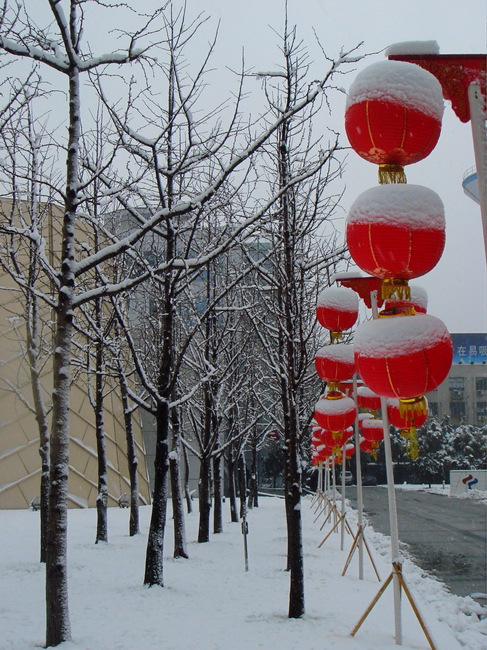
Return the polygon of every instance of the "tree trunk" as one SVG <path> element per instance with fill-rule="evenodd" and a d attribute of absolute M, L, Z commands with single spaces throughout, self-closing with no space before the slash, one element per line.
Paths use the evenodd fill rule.
<path fill-rule="evenodd" d="M 184 462 L 185 469 L 184 490 L 187 509 L 188 514 L 192 512 L 193 509 L 192 504 L 192 496 L 190 492 L 189 485 L 189 479 L 190 469 L 187 449 L 183 446 Z"/>
<path fill-rule="evenodd" d="M 246 507 L 247 490 L 246 469 L 245 456 L 243 450 L 239 456 L 238 463 L 238 482 L 240 502 L 240 517 L 243 517 Z"/>
<path fill-rule="evenodd" d="M 169 411 L 167 402 L 162 402 L 157 405 L 156 425 L 157 433 L 155 462 L 154 493 L 146 556 L 144 584 L 151 586 L 156 585 L 163 586 L 163 552 L 167 507 L 168 479 L 168 447 Z"/>
<path fill-rule="evenodd" d="M 213 458 L 213 473 L 214 495 L 213 530 L 214 534 L 223 533 L 223 528 L 222 499 L 223 493 L 222 460 L 220 455 Z"/>
<path fill-rule="evenodd" d="M 227 461 L 228 472 L 229 492 L 230 513 L 231 517 L 231 522 L 239 522 L 239 517 L 237 504 L 236 483 L 236 474 L 235 461 L 233 457 Z"/>
<path fill-rule="evenodd" d="M 171 453 L 169 456 L 171 487 L 174 525 L 174 558 L 188 558 L 186 542 L 185 522 L 184 513 L 180 474 L 180 449 L 181 445 L 180 438 L 179 415 L 177 408 L 173 408 L 171 414 L 173 437 L 173 441 Z"/>
<path fill-rule="evenodd" d="M 251 471 L 251 479 L 249 489 L 248 507 L 251 509 L 254 507 L 258 507 L 258 480 L 257 457 L 257 442 L 254 436 L 252 443 Z"/>
<path fill-rule="evenodd" d="M 95 420 L 97 447 L 98 469 L 98 491 L 96 503 L 97 505 L 97 524 L 96 539 L 95 543 L 101 542 L 108 542 L 108 528 L 107 515 L 108 497 L 107 464 L 103 408 L 103 377 L 102 373 L 103 369 L 103 349 L 101 341 L 98 341 L 96 345 L 95 399 Z M 95 305 L 97 326 L 100 332 L 102 326 L 101 301 L 97 300 Z"/>
<path fill-rule="evenodd" d="M 199 521 L 198 542 L 201 543 L 209 542 L 210 516 L 211 505 L 210 482 L 210 460 L 206 457 L 202 457 L 200 467 L 199 490 Z"/>
<path fill-rule="evenodd" d="M 130 507 L 129 530 L 129 535 L 133 536 L 140 533 L 139 524 L 139 503 L 138 470 L 138 463 L 132 425 L 132 412 L 129 406 L 128 392 L 128 388 L 125 376 L 120 366 L 119 381 L 123 408 L 127 450 L 127 457 L 130 486 Z"/>

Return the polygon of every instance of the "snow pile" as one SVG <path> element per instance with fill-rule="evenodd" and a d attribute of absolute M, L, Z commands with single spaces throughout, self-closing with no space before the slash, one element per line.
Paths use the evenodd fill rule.
<path fill-rule="evenodd" d="M 417 230 L 445 230 L 445 215 L 443 202 L 436 192 L 424 186 L 409 184 L 385 184 L 370 188 L 359 195 L 352 205 L 346 221 L 347 225 L 383 225 L 413 228 Z"/>
<path fill-rule="evenodd" d="M 356 355 L 363 357 L 383 359 L 396 357 L 406 354 L 410 354 L 420 351 L 433 348 L 440 342 L 450 339 L 449 333 L 443 322 L 434 316 L 423 314 L 417 314 L 413 316 L 402 316 L 383 318 L 362 323 L 357 330 L 354 339 L 354 343 Z"/>
<path fill-rule="evenodd" d="M 340 343 L 322 347 L 317 351 L 316 356 L 317 359 L 324 359 L 332 361 L 341 362 L 354 365 L 354 346 L 350 344 Z"/>
<path fill-rule="evenodd" d="M 415 305 L 422 307 L 426 312 L 428 303 L 428 295 L 426 290 L 422 287 L 418 285 L 412 284 L 411 283 L 410 288 L 411 302 Z"/>
<path fill-rule="evenodd" d="M 335 309 L 350 312 L 358 312 L 359 302 L 357 294 L 351 289 L 344 287 L 329 287 L 320 293 L 317 300 L 317 307 L 324 307 L 330 309 Z"/>
<path fill-rule="evenodd" d="M 347 109 L 351 106 L 364 101 L 377 100 L 399 103 L 413 109 L 420 111 L 441 121 L 443 115 L 444 105 L 441 86 L 439 82 L 432 74 L 412 63 L 386 60 L 372 64 L 359 73 L 350 87 L 346 105 Z"/>
<path fill-rule="evenodd" d="M 440 53 L 440 47 L 436 40 L 430 40 L 428 41 L 405 41 L 392 44 L 386 49 L 385 54 L 387 56 L 402 55 L 419 55 L 423 54 L 432 55 L 430 54 L 436 55 Z"/>

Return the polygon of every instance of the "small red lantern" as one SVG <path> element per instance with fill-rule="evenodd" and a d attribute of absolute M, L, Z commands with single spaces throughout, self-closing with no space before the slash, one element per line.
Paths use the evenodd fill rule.
<path fill-rule="evenodd" d="M 435 267 L 442 255 L 445 243 L 445 219 L 443 203 L 438 195 L 430 189 L 417 185 L 384 185 L 371 188 L 362 193 L 354 202 L 347 217 L 346 234 L 347 244 L 351 255 L 356 264 L 364 271 L 383 280 L 382 289 L 382 297 L 387 298 L 394 293 L 398 299 L 411 300 L 407 281 L 425 274 Z"/>
<path fill-rule="evenodd" d="M 380 442 L 368 440 L 364 438 L 361 438 L 360 443 L 360 448 L 364 453 L 368 453 L 372 455 L 374 459 L 377 459 L 377 454 L 379 443 Z"/>
<path fill-rule="evenodd" d="M 359 407 L 372 411 L 376 412 L 380 410 L 381 406 L 380 396 L 373 392 L 366 386 L 362 386 L 357 389 L 357 403 Z"/>
<path fill-rule="evenodd" d="M 406 440 L 406 450 L 409 454 L 412 460 L 415 460 L 418 456 L 417 429 L 425 424 L 428 416 L 427 400 L 424 397 L 419 404 L 416 400 L 409 400 L 387 399 L 387 411 L 390 424 L 401 430 L 401 434 Z"/>
<path fill-rule="evenodd" d="M 376 393 L 385 397 L 405 399 L 415 399 L 435 389 L 447 377 L 453 358 L 453 345 L 446 326 L 437 318 L 424 314 L 418 314 L 413 316 L 393 316 L 365 322 L 358 329 L 354 339 L 355 355 L 357 370 L 366 384 Z"/>
<path fill-rule="evenodd" d="M 352 327 L 355 323 L 358 317 L 358 298 L 353 290 L 342 287 L 329 287 L 320 293 L 317 300 L 316 315 L 319 322 L 322 326 L 330 331 L 330 337 L 332 341 L 342 338 L 342 332 Z"/>
<path fill-rule="evenodd" d="M 444 107 L 441 85 L 432 74 L 414 64 L 397 61 L 383 61 L 368 66 L 356 78 L 349 89 L 345 118 L 345 127 L 349 142 L 358 155 L 370 162 L 384 166 L 379 173 L 380 182 L 405 182 L 405 176 L 401 166 L 417 162 L 429 155 L 436 145 L 441 131 L 441 123 Z"/>
<path fill-rule="evenodd" d="M 352 426 L 346 429 L 341 431 L 332 431 L 322 430 L 322 440 L 325 445 L 334 449 L 341 448 L 346 441 L 352 436 L 354 432 Z"/>
<path fill-rule="evenodd" d="M 331 393 L 318 401 L 315 406 L 314 418 L 323 429 L 330 431 L 343 431 L 354 424 L 357 410 L 355 403 L 351 398 L 345 396 L 340 393 Z"/>
<path fill-rule="evenodd" d="M 383 421 L 378 419 L 373 418 L 362 421 L 362 436 L 367 440 L 374 442 L 379 442 L 383 440 L 384 436 Z"/>
<path fill-rule="evenodd" d="M 315 364 L 316 370 L 320 378 L 328 382 L 328 390 L 338 390 L 338 383 L 352 377 L 355 371 L 355 365 L 353 345 L 343 344 L 328 345 L 319 349 L 315 358 Z"/>

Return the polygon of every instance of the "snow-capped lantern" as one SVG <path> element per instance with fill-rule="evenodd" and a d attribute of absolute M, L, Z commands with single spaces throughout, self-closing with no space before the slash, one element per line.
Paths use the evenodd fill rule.
<path fill-rule="evenodd" d="M 327 381 L 328 385 L 327 387 L 329 391 L 339 391 L 339 382 L 347 380 L 351 378 L 355 371 L 355 364 L 353 346 L 348 344 L 339 343 L 334 345 L 330 345 L 320 348 L 316 354 L 315 359 L 315 366 L 317 373 L 321 379 Z"/>
<path fill-rule="evenodd" d="M 346 236 L 348 248 L 353 259 L 360 268 L 369 274 L 382 279 L 382 298 L 390 298 L 393 294 L 397 299 L 410 300 L 408 280 L 424 275 L 436 266 L 443 252 L 445 243 L 445 216 L 443 203 L 438 195 L 430 189 L 419 185 L 382 185 L 371 188 L 360 194 L 354 202 L 347 217 L 346 226 Z"/>
<path fill-rule="evenodd" d="M 415 163 L 427 157 L 435 147 L 439 138 L 444 107 L 441 85 L 434 75 L 412 63 L 388 60 L 372 64 L 359 73 L 349 89 L 345 115 L 345 128 L 350 144 L 357 154 L 366 160 L 379 165 L 379 183 L 406 183 L 403 165 Z"/>
<path fill-rule="evenodd" d="M 446 327 L 440 319 L 426 314 L 418 314 L 411 316 L 391 316 L 365 322 L 358 328 L 354 338 L 355 356 L 357 370 L 366 384 L 377 394 L 389 398 L 399 398 L 402 402 L 405 410 L 424 410 L 424 394 L 434 390 L 447 376 L 451 366 L 453 357 L 453 347 L 451 338 Z"/>
<path fill-rule="evenodd" d="M 365 419 L 362 423 L 361 433 L 364 439 L 374 442 L 379 442 L 383 440 L 384 436 L 383 421 L 379 419 L 372 418 L 370 419 Z"/>
<path fill-rule="evenodd" d="M 336 432 L 344 430 L 352 426 L 355 420 L 357 411 L 355 403 L 351 398 L 347 397 L 340 393 L 331 393 L 325 397 L 320 399 L 315 405 L 314 418 L 324 430 Z"/>
<path fill-rule="evenodd" d="M 366 386 L 362 386 L 357 388 L 357 403 L 360 408 L 366 409 L 375 413 L 380 410 L 381 406 L 380 396 L 370 390 L 370 388 Z"/>
<path fill-rule="evenodd" d="M 402 400 L 389 398 L 387 401 L 387 411 L 390 424 L 399 429 L 401 434 L 406 440 L 406 451 L 414 461 L 418 456 L 417 429 L 424 425 L 428 417 L 428 410 L 426 397 L 423 403 L 415 408 L 416 404 L 414 400 Z"/>
<path fill-rule="evenodd" d="M 352 327 L 357 320 L 359 303 L 357 294 L 352 290 L 342 287 L 329 287 L 321 292 L 318 297 L 316 311 L 316 315 L 317 319 L 322 326 L 330 331 L 330 337 L 332 342 L 342 338 L 342 332 Z"/>

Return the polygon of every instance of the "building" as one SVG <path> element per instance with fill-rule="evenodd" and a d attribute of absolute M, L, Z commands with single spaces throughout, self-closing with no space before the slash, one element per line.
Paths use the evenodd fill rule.
<path fill-rule="evenodd" d="M 40 493 L 41 463 L 39 452 L 39 432 L 34 413 L 30 367 L 26 352 L 26 318 L 25 297 L 7 271 L 8 260 L 4 258 L 0 272 L 0 509 L 18 509 L 28 507 Z M 94 410 L 89 397 L 93 373 L 88 374 L 82 367 L 75 368 L 70 403 L 70 469 L 68 483 L 68 507 L 95 507 L 98 483 L 97 449 Z M 107 377 L 104 404 L 105 439 L 108 467 L 109 506 L 116 506 L 121 496 L 130 492 L 130 486 L 126 454 L 126 436 L 121 398 L 115 381 Z M 39 304 L 39 321 L 43 346 L 40 376 L 42 396 L 49 411 L 52 390 L 52 327 L 54 316 L 47 304 Z M 59 249 L 62 212 L 59 207 L 47 203 L 42 208 L 43 235 L 46 241 L 46 251 L 52 264 Z M 133 418 L 134 434 L 138 460 L 140 503 L 150 503 L 150 492 L 142 438 L 140 417 L 135 412 Z M 11 215 L 15 210 L 10 201 L 2 200 L 0 204 L 0 216 Z M 28 257 L 20 242 L 16 252 L 18 261 L 27 267 Z M 46 293 L 50 290 L 40 276 L 39 284 Z M 80 234 L 85 242 L 90 236 L 85 232 Z M 28 206 L 20 206 L 25 209 L 24 220 L 28 214 Z"/>
<path fill-rule="evenodd" d="M 429 412 L 431 416 L 440 419 L 448 415 L 453 426 L 463 423 L 479 426 L 487 424 L 487 333 L 459 333 L 451 335 L 454 346 L 454 355 L 452 367 L 446 380 L 435 390 L 427 394 Z"/>

